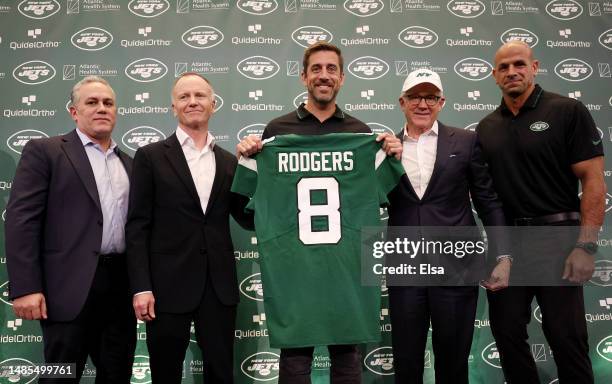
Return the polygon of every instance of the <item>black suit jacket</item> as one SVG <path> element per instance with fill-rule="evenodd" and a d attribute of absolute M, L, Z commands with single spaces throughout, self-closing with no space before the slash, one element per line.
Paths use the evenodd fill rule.
<path fill-rule="evenodd" d="M 200 302 L 209 276 L 211 285 L 221 302 L 227 305 L 235 304 L 239 301 L 235 261 L 230 233 L 229 218 L 230 213 L 243 226 L 253 229 L 253 217 L 246 214 L 244 210 L 248 199 L 230 192 L 237 161 L 235 156 L 215 145 L 213 150 L 216 164 L 216 172 L 206 212 L 202 212 L 201 204 L 185 157 L 177 138 L 174 134 L 165 140 L 139 149 L 135 155 L 133 182 L 130 193 L 130 204 L 126 229 L 126 237 L 128 257 L 128 268 L 132 292 L 154 291 L 156 310 L 173 313 L 186 313 L 194 310 Z"/>
<path fill-rule="evenodd" d="M 73 130 L 65 135 L 29 141 L 24 149 L 14 177 L 10 198 L 7 206 L 5 227 L 7 264 L 10 284 L 10 299 L 41 291 L 45 295 L 49 319 L 56 321 L 72 321 L 82 309 L 90 289 L 97 266 L 102 237 L 102 213 L 94 175 L 83 145 L 77 133 Z M 123 164 L 129 177 L 131 173 L 132 158 L 117 149 L 117 153 Z"/>

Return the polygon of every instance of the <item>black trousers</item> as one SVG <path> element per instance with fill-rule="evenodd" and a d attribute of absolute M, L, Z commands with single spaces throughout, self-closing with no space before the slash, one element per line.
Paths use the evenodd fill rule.
<path fill-rule="evenodd" d="M 583 291 L 582 286 L 546 287 L 525 287 L 517 286 L 494 292 L 488 292 L 490 322 L 492 331 L 500 355 L 503 372 L 508 384 L 531 384 L 540 383 L 536 367 L 528 341 L 527 326 L 531 318 L 531 304 L 535 296 L 540 307 L 544 334 L 552 350 L 557 369 L 560 384 L 592 384 L 594 380 L 591 363 L 588 354 L 588 337 L 585 318 Z"/>
<path fill-rule="evenodd" d="M 132 306 L 132 297 L 129 293 L 127 271 L 124 254 L 100 259 L 91 288 L 83 308 L 79 314 L 73 321 L 63 322 L 44 320 L 40 322 L 43 335 L 45 362 L 50 363 L 76 363 L 77 379 L 41 379 L 39 383 L 79 383 L 88 354 L 96 367 L 96 384 L 129 384 L 132 373 L 132 367 L 136 342 L 136 320 Z"/>
<path fill-rule="evenodd" d="M 389 305 L 392 328 L 392 341 L 394 360 L 395 382 L 405 384 L 412 383 L 423 384 L 424 356 L 430 322 L 432 327 L 432 341 L 435 358 L 435 376 L 436 384 L 468 384 L 468 361 L 474 327 L 479 287 L 389 287 Z"/>
<path fill-rule="evenodd" d="M 357 345 L 329 345 L 328 348 L 331 362 L 330 375 L 330 384 L 361 384 L 361 355 Z M 285 348 L 281 349 L 278 384 L 310 384 L 311 380 L 310 376 L 313 357 L 314 347 L 306 347 L 302 348 Z"/>
<path fill-rule="evenodd" d="M 183 372 L 183 363 L 190 340 L 191 321 L 194 322 L 196 342 L 201 350 L 204 364 L 204 383 L 233 383 L 233 349 L 236 314 L 236 305 L 228 306 L 220 302 L 211 286 L 207 283 L 201 303 L 193 312 L 176 314 L 156 311 L 156 318 L 152 321 L 147 323 L 147 345 L 149 353 L 152 382 L 156 384 L 180 384 Z"/>

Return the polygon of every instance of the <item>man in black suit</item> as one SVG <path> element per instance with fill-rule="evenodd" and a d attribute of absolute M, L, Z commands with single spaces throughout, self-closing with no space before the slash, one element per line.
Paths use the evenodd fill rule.
<path fill-rule="evenodd" d="M 44 382 L 79 382 L 88 354 L 96 367 L 96 383 L 129 383 L 136 339 L 136 321 L 131 309 L 126 266 L 124 225 L 126 220 L 132 159 L 118 149 L 111 136 L 116 116 L 115 93 L 105 79 L 91 76 L 79 81 L 72 89 L 70 113 L 78 128 L 62 136 L 29 141 L 24 149 L 14 178 L 6 216 L 6 251 L 11 297 L 15 314 L 20 318 L 40 321 L 43 334 L 45 362 L 50 363 L 76 363 L 76 379 L 50 380 Z"/>
<path fill-rule="evenodd" d="M 235 263 L 229 225 L 229 213 L 244 227 L 253 228 L 252 218 L 243 213 L 248 199 L 229 192 L 237 162 L 236 157 L 216 145 L 208 129 L 208 123 L 214 111 L 214 92 L 208 81 L 198 73 L 186 73 L 177 79 L 172 90 L 172 109 L 179 122 L 175 133 L 165 140 L 139 149 L 135 155 L 134 174 L 126 232 L 130 281 L 133 296 L 133 305 L 137 318 L 147 322 L 147 339 L 153 383 L 169 384 L 181 382 L 182 364 L 189 341 L 190 325 L 194 320 L 197 343 L 203 351 L 205 383 L 233 383 L 233 347 L 236 307 L 239 300 Z"/>
<path fill-rule="evenodd" d="M 390 194 L 389 223 L 390 234 L 395 231 L 394 226 L 428 227 L 445 226 L 476 226 L 471 208 L 470 194 L 481 219 L 487 225 L 504 225 L 502 206 L 494 190 L 486 165 L 482 159 L 478 139 L 474 132 L 447 126 L 437 121 L 437 117 L 445 102 L 441 80 L 436 73 L 426 69 L 419 69 L 409 74 L 403 86 L 399 102 L 406 119 L 405 129 L 397 135 L 403 142 L 402 163 L 406 171 L 399 184 Z M 423 383 L 424 353 L 430 321 L 432 325 L 436 383 L 468 383 L 468 358 L 472 339 L 478 292 L 478 286 L 389 286 L 390 311 L 393 330 L 392 337 L 396 383 Z M 507 287 L 511 260 L 507 254 L 499 257 L 490 277 L 485 284 L 490 289 L 496 290 Z"/>

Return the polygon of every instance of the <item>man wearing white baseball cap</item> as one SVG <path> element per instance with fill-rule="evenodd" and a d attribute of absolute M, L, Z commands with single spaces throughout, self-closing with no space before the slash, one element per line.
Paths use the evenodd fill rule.
<path fill-rule="evenodd" d="M 471 208 L 470 195 L 485 226 L 503 226 L 505 222 L 501 203 L 496 194 L 486 165 L 481 156 L 480 145 L 475 132 L 443 125 L 437 118 L 444 105 L 443 87 L 439 75 L 427 69 L 419 69 L 410 73 L 403 85 L 399 103 L 406 119 L 405 127 L 397 136 L 403 143 L 402 163 L 406 171 L 399 184 L 389 195 L 389 233 L 401 235 L 400 227 L 433 227 L 476 226 Z M 389 283 L 389 302 L 393 333 L 392 338 L 396 383 L 423 383 L 424 355 L 429 326 L 431 321 L 433 347 L 435 355 L 435 383 L 468 384 L 468 359 L 472 340 L 478 293 L 477 283 L 463 281 L 454 286 L 435 286 L 439 281 L 420 281 L 419 286 L 413 280 L 402 279 Z M 498 240 L 493 254 L 499 255 L 489 278 L 483 283 L 488 289 L 497 290 L 507 287 L 511 263 L 511 259 L 506 251 L 509 247 L 508 241 L 494 237 Z"/>

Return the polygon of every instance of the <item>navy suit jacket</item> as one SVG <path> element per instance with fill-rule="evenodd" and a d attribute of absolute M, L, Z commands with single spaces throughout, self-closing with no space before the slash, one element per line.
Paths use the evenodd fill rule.
<path fill-rule="evenodd" d="M 41 292 L 45 295 L 49 319 L 56 321 L 72 321 L 82 309 L 89 292 L 97 266 L 102 237 L 103 218 L 93 170 L 78 134 L 74 130 L 64 135 L 29 141 L 25 146 L 13 180 L 11 193 L 7 207 L 5 229 L 7 265 L 9 277 L 9 297 L 13 299 L 32 293 Z M 132 158 L 117 149 L 117 153 L 129 177 L 131 173 Z"/>

